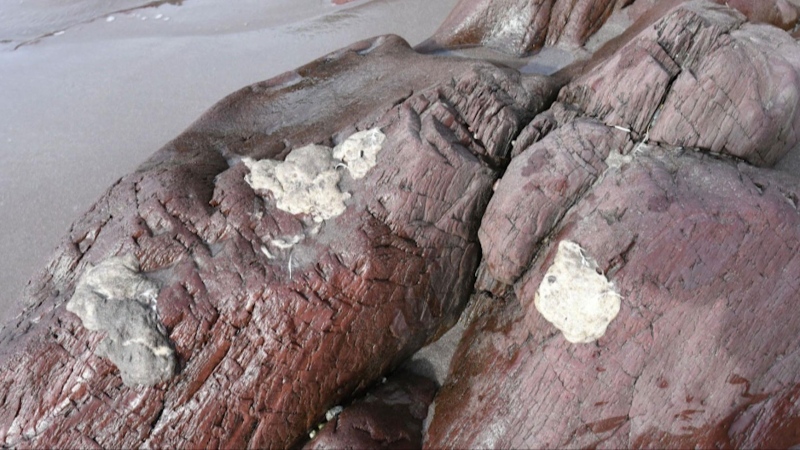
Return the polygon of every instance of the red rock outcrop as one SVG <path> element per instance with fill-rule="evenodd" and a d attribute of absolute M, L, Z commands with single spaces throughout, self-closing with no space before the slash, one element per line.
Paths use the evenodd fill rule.
<path fill-rule="evenodd" d="M 773 25 L 787 31 L 791 30 L 797 25 L 800 13 L 800 5 L 789 0 L 710 0 L 722 5 L 736 9 L 744 14 L 750 23 L 763 23 Z M 634 20 L 654 8 L 659 8 L 658 4 L 667 4 L 670 8 L 686 2 L 688 0 L 635 0 L 627 11 L 628 17 Z"/>
<path fill-rule="evenodd" d="M 279 77 L 244 88 L 220 102 L 133 173 L 119 180 L 75 225 L 50 264 L 29 290 L 25 312 L 0 331 L 0 443 L 14 448 L 155 447 L 289 447 L 301 444 L 332 406 L 350 403 L 309 446 L 418 445 L 423 435 L 427 447 L 786 447 L 800 443 L 800 316 L 795 312 L 800 285 L 800 180 L 768 168 L 800 143 L 800 44 L 776 27 L 747 23 L 747 16 L 780 25 L 791 22 L 790 11 L 775 19 L 766 4 L 736 2 L 749 16 L 708 1 L 659 2 L 614 42 L 553 78 L 526 76 L 487 62 L 422 55 L 394 36 L 363 41 Z M 579 45 L 626 1 L 512 2 L 462 2 L 430 45 L 487 44 L 519 55 L 550 41 Z M 445 384 L 436 396 L 426 432 L 420 428 L 434 386 L 410 374 L 381 385 L 374 383 L 455 323 L 471 295 L 471 318 Z M 601 288 L 609 323 L 592 323 L 593 331 L 567 341 L 559 331 L 589 319 L 572 304 L 551 324 L 539 311 L 545 300 L 576 300 L 570 286 L 584 293 Z M 571 259 L 562 264 L 561 248 L 571 248 Z"/>
<path fill-rule="evenodd" d="M 800 443 L 800 339 L 800 316 L 791 312 L 798 297 L 800 226 L 798 179 L 766 168 L 798 144 L 798 44 L 776 28 L 746 24 L 738 12 L 706 2 L 689 2 L 669 14 L 584 75 L 564 87 L 555 106 L 532 121 L 516 141 L 512 162 L 497 186 L 479 230 L 484 256 L 479 283 L 482 311 L 465 332 L 446 383 L 437 395 L 425 445 L 430 448 L 693 447 L 781 448 Z M 554 263 L 560 242 L 576 242 L 621 297 L 621 308 L 602 337 L 590 344 L 571 344 L 537 309 L 542 284 L 555 282 L 544 274 Z M 735 61 L 724 76 L 720 61 Z M 765 34 L 778 45 L 767 48 Z"/>
<path fill-rule="evenodd" d="M 423 437 L 423 422 L 427 415 L 429 406 L 435 393 L 436 387 L 433 381 L 413 373 L 399 372 L 372 389 L 362 398 L 343 408 L 340 413 L 327 422 L 304 447 L 304 449 L 402 449 L 421 448 Z"/>
<path fill-rule="evenodd" d="M 436 50 L 483 46 L 517 56 L 530 55 L 545 46 L 561 45 L 568 47 L 580 47 L 601 28 L 613 13 L 623 13 L 633 21 L 649 15 L 654 11 L 664 11 L 686 2 L 688 0 L 571 0 L 565 1 L 543 0 L 461 0 L 432 37 L 418 46 L 419 50 L 428 52 Z M 717 3 L 741 11 L 750 22 L 771 24 L 788 31 L 796 30 L 800 16 L 800 6 L 785 0 L 712 0 Z"/>
<path fill-rule="evenodd" d="M 511 141 L 523 124 L 555 94 L 555 85 L 542 78 L 521 79 L 519 74 L 484 63 L 418 55 L 397 37 L 382 37 L 354 45 L 273 80 L 249 86 L 222 101 L 136 171 L 117 182 L 74 227 L 49 267 L 34 285 L 27 311 L 1 331 L 0 442 L 12 447 L 287 447 L 298 441 L 328 409 L 373 382 L 454 323 L 469 296 L 480 254 L 476 232 L 497 175 L 494 168 L 508 159 Z M 151 386 L 125 386 L 115 365 L 95 354 L 104 333 L 89 331 L 64 307 L 88 267 L 122 255 L 133 255 L 141 271 L 137 276 L 161 286 L 154 305 L 176 355 L 178 370 L 174 377 Z M 339 215 L 324 218 L 281 210 L 273 192 L 252 188 L 245 179 L 250 167 L 242 158 L 283 160 L 292 151 L 307 144 L 337 145 L 356 131 L 377 128 L 386 136 L 376 163 L 361 180 L 350 174 L 347 159 L 330 168 L 346 201 Z M 99 282 L 88 295 L 100 303 L 121 301 Z"/>
<path fill-rule="evenodd" d="M 798 181 L 766 170 L 702 155 L 649 146 L 636 155 L 622 157 L 602 173 L 600 182 L 567 213 L 514 292 L 495 299 L 490 311 L 472 323 L 455 357 L 449 380 L 436 397 L 433 420 L 427 432 L 427 448 L 485 448 L 642 447 L 675 448 L 696 447 L 783 448 L 800 443 L 800 378 L 796 369 L 800 363 L 800 318 L 794 311 L 798 293 L 800 218 L 796 206 L 800 188 Z M 622 298 L 621 310 L 602 338 L 592 344 L 571 344 L 534 308 L 534 295 L 559 243 L 565 239 L 579 243 L 615 285 Z"/>
<path fill-rule="evenodd" d="M 561 92 L 559 100 L 578 108 L 585 115 L 598 118 L 610 125 L 621 126 L 646 139 L 668 145 L 700 148 L 741 158 L 758 165 L 772 165 L 800 140 L 800 112 L 796 107 L 800 94 L 800 47 L 789 35 L 772 27 L 744 23 L 745 17 L 728 8 L 689 1 L 621 49 L 607 61 L 573 82 Z M 631 89 L 631 80 L 644 84 L 647 88 Z"/>

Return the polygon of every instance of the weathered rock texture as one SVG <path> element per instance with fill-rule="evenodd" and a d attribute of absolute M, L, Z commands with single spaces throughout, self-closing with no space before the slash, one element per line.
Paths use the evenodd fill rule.
<path fill-rule="evenodd" d="M 428 447 L 713 446 L 772 447 L 800 444 L 800 315 L 795 313 L 800 284 L 800 181 L 768 169 L 800 142 L 800 44 L 776 27 L 748 24 L 744 15 L 713 2 L 673 2 L 644 13 L 628 33 L 554 79 L 528 76 L 489 63 L 421 55 L 391 35 L 361 42 L 277 78 L 242 89 L 219 103 L 134 172 L 117 182 L 74 227 L 49 266 L 30 289 L 25 312 L 0 331 L 0 443 L 22 448 L 146 447 L 288 447 L 299 444 L 332 406 L 346 403 L 450 327 L 474 293 L 472 317 L 444 389 L 437 395 L 426 437 Z M 631 1 L 501 2 L 465 2 L 448 20 L 466 38 L 521 54 L 547 41 L 581 43 L 614 10 Z M 65 307 L 77 292 L 98 305 L 128 297 L 98 283 L 77 286 L 88 269 L 124 257 L 132 278 L 148 288 L 146 295 L 133 294 L 149 330 L 159 330 L 153 355 L 168 347 L 177 369 L 123 383 L 119 368 L 129 372 L 129 361 L 105 359 L 104 332 L 92 331 Z M 618 314 L 592 344 L 570 344 L 534 307 L 535 294 L 562 241 L 574 241 L 603 278 L 598 298 L 611 289 L 622 297 Z M 419 442 L 417 428 L 430 392 L 423 381 L 409 380 L 343 412 L 331 437 L 352 446 Z M 353 172 L 350 159 L 332 148 L 364 129 L 385 137 L 372 160 Z M 279 202 L 278 193 L 303 196 L 318 187 L 341 203 L 330 209 L 297 209 Z M 396 394 L 403 399 L 396 413 L 410 427 L 396 430 L 384 419 Z M 314 165 L 276 175 L 278 163 L 290 155 Z M 257 166 L 265 170 L 263 186 L 246 177 Z M 370 429 L 366 442 L 350 430 Z M 472 12 L 493 11 L 483 22 Z"/>
<path fill-rule="evenodd" d="M 422 50 L 448 49 L 475 46 L 487 46 L 517 56 L 527 55 L 547 45 L 564 44 L 570 46 L 581 46 L 595 32 L 600 28 L 612 12 L 630 4 L 634 0 L 569 0 L 563 1 L 547 0 L 461 0 L 433 36 L 418 47 Z"/>
<path fill-rule="evenodd" d="M 697 447 L 783 448 L 800 443 L 800 316 L 794 312 L 800 291 L 800 214 L 798 210 L 800 179 L 757 166 L 769 166 L 798 144 L 798 44 L 777 28 L 746 24 L 738 12 L 706 2 L 688 2 L 662 19 L 594 69 L 565 86 L 553 107 L 533 120 L 517 139 L 511 164 L 498 185 L 478 232 L 485 253 L 478 284 L 484 310 L 465 332 L 446 383 L 435 399 L 433 418 L 426 434 L 427 448 Z M 535 295 L 561 241 L 575 241 L 591 256 L 622 297 L 621 310 L 603 336 L 593 344 L 570 344 L 534 307 Z M 775 44 L 767 49 L 766 36 Z"/>
<path fill-rule="evenodd" d="M 75 226 L 42 277 L 33 284 L 27 311 L 1 331 L 0 340 L 0 442 L 9 447 L 65 448 L 86 447 L 287 447 L 298 441 L 331 408 L 374 381 L 454 323 L 469 296 L 480 253 L 476 231 L 497 175 L 494 169 L 508 161 L 512 137 L 555 94 L 554 85 L 541 78 L 521 79 L 518 73 L 482 63 L 418 55 L 397 37 L 381 37 L 354 45 L 273 80 L 249 86 L 223 100 L 135 172 L 116 183 Z M 121 255 L 135 255 L 143 277 L 158 283 L 157 312 L 177 355 L 178 373 L 153 387 L 124 386 L 114 365 L 94 353 L 105 335 L 87 330 L 64 308 L 85 268 Z M 318 224 L 310 216 L 281 211 L 268 191 L 254 191 L 244 179 L 248 171 L 242 157 L 281 159 L 294 148 L 312 143 L 333 146 L 358 130 L 379 128 L 386 137 L 375 166 L 357 181 L 344 170 L 339 187 L 349 193 L 344 212 Z"/>
<path fill-rule="evenodd" d="M 435 383 L 431 380 L 415 374 L 402 372 L 394 375 L 368 392 L 364 397 L 344 408 L 340 414 L 326 423 L 313 439 L 304 446 L 305 449 L 404 449 L 421 448 L 423 437 L 423 422 L 427 415 L 429 406 L 435 394 Z"/>
<path fill-rule="evenodd" d="M 604 161 L 612 150 L 622 148 L 629 141 L 693 148 L 740 158 L 759 165 L 772 165 L 800 142 L 800 46 L 783 32 L 771 27 L 745 24 L 742 16 L 733 10 L 706 3 L 691 2 L 671 12 L 667 17 L 643 32 L 605 61 L 563 88 L 554 107 L 534 119 L 521 133 L 512 152 L 515 156 L 559 125 L 565 126 L 558 132 L 549 135 L 523 157 L 514 159 L 507 169 L 508 177 L 522 177 L 528 181 L 523 184 L 501 182 L 479 229 L 485 259 L 494 278 L 507 284 L 516 281 L 537 250 L 537 246 L 576 199 L 590 188 L 606 165 Z M 594 117 L 615 128 L 609 129 L 596 123 L 574 120 L 578 116 Z M 514 208 L 517 205 L 532 205 L 531 209 Z M 740 67 L 736 74 L 725 67 Z M 638 88 L 632 88 L 631 79 L 636 80 Z M 573 152 L 564 152 L 563 147 L 571 147 Z"/>
<path fill-rule="evenodd" d="M 607 171 L 595 189 L 572 209 L 514 294 L 503 297 L 496 309 L 473 324 L 454 359 L 450 380 L 438 397 L 427 443 L 430 448 L 466 448 L 659 447 L 702 447 L 779 448 L 800 443 L 800 376 L 800 317 L 795 313 L 800 269 L 800 217 L 794 204 L 800 193 L 800 184 L 759 168 L 650 146 L 646 151 Z M 571 345 L 533 308 L 533 294 L 560 240 L 578 241 L 598 262 L 623 296 L 621 312 L 596 345 Z M 508 381 L 498 383 L 498 373 Z"/>

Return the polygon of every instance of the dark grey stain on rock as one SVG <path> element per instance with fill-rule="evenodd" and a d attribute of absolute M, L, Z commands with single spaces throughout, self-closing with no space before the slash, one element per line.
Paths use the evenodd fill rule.
<path fill-rule="evenodd" d="M 74 294 L 67 304 L 67 310 L 79 316 L 85 329 L 108 333 L 99 345 L 95 353 L 112 361 L 120 371 L 123 382 L 126 386 L 143 385 L 150 386 L 169 379 L 175 372 L 175 355 L 167 337 L 164 327 L 158 320 L 155 303 L 158 292 L 158 285 L 140 274 L 138 261 L 131 255 L 107 259 L 98 265 L 87 269 L 79 280 Z"/>

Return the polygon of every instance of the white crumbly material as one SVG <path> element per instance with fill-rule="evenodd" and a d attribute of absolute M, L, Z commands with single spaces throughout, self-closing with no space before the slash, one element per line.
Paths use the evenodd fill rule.
<path fill-rule="evenodd" d="M 334 167 L 335 163 L 328 147 L 312 145 L 294 149 L 283 162 L 266 159 L 257 161 L 247 158 L 243 159 L 244 164 L 251 170 L 245 179 L 254 190 L 269 190 L 275 198 L 277 207 L 292 214 L 309 214 L 317 222 L 337 216 L 344 212 L 346 207 L 344 201 L 350 198 L 350 194 L 341 192 L 338 188 L 340 174 Z"/>
<path fill-rule="evenodd" d="M 569 241 L 561 241 L 553 263 L 544 276 L 535 296 L 535 306 L 545 319 L 561 331 L 570 343 L 588 343 L 596 340 L 605 334 L 607 327 L 620 311 L 621 297 L 615 290 L 614 285 L 598 272 L 596 262 L 586 255 L 583 249 L 576 243 Z"/>
<path fill-rule="evenodd" d="M 283 162 L 267 159 L 256 161 L 248 157 L 242 160 L 250 171 L 245 177 L 246 182 L 255 190 L 270 191 L 275 199 L 277 207 L 292 214 L 309 214 L 316 223 L 341 215 L 346 209 L 345 201 L 350 198 L 350 193 L 341 191 L 338 186 L 341 179 L 341 172 L 337 169 L 343 166 L 349 170 L 353 179 L 361 179 L 377 162 L 377 156 L 386 138 L 379 129 L 372 129 L 353 134 L 333 150 L 328 147 L 317 145 L 309 145 L 295 149 L 288 154 Z"/>
<path fill-rule="evenodd" d="M 348 169 L 353 179 L 360 179 L 364 177 L 370 169 L 376 165 L 377 161 L 377 155 L 380 151 L 386 138 L 384 134 L 378 129 L 371 129 L 355 133 L 333 149 L 333 157 L 342 161 Z"/>

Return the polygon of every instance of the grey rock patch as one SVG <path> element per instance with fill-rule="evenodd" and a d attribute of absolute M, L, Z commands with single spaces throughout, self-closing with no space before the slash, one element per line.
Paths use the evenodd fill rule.
<path fill-rule="evenodd" d="M 120 371 L 124 385 L 130 386 L 142 385 L 151 386 L 171 378 L 175 371 L 175 354 L 166 335 L 166 331 L 158 319 L 155 307 L 158 290 L 157 284 L 141 275 L 138 262 L 132 254 L 108 259 L 96 266 L 89 266 L 78 282 L 74 294 L 66 306 L 67 310 L 80 317 L 84 327 L 92 331 L 104 331 L 108 334 L 95 351 L 97 355 L 109 359 Z"/>

